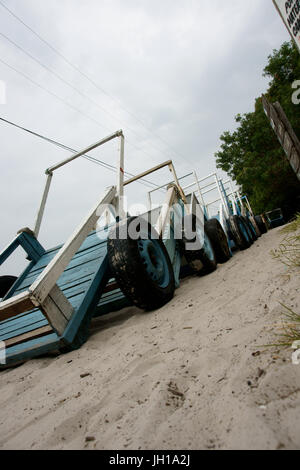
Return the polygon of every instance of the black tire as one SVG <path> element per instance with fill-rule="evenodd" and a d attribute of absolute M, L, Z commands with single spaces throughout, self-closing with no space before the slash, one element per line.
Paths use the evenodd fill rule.
<path fill-rule="evenodd" d="M 251 240 L 251 244 L 253 244 L 258 238 L 255 229 L 250 221 L 247 217 L 242 216 L 242 218 L 244 222 L 248 232 L 248 234 Z"/>
<path fill-rule="evenodd" d="M 257 239 L 261 237 L 261 235 L 262 235 L 254 217 L 255 216 L 251 216 L 250 215 L 249 220 L 255 232 Z"/>
<path fill-rule="evenodd" d="M 254 238 L 254 241 L 257 241 L 260 236 L 260 232 L 258 233 L 254 223 L 252 222 L 251 218 L 248 218 L 248 220 L 249 226 Z"/>
<path fill-rule="evenodd" d="M 17 279 L 17 277 L 13 276 L 1 276 L 0 279 L 0 298 L 4 298 L 5 296 L 9 291 Z"/>
<path fill-rule="evenodd" d="M 196 215 L 190 214 L 184 217 L 183 240 L 185 248 L 184 249 L 184 254 L 189 265 L 194 272 L 203 275 L 214 272 L 217 268 L 217 260 L 215 250 L 208 234 L 206 231 L 206 226 L 204 226 L 204 232 L 205 240 L 203 248 L 197 248 L 201 246 L 200 239 L 197 234 L 197 220 Z M 195 244 L 195 249 L 186 249 L 191 244 Z"/>
<path fill-rule="evenodd" d="M 261 233 L 262 234 L 268 233 L 267 232 L 267 228 L 264 222 L 262 217 L 259 215 L 257 216 L 255 216 L 255 220 Z"/>
<path fill-rule="evenodd" d="M 111 231 L 108 238 L 108 255 L 111 271 L 124 295 L 133 302 L 133 304 L 142 309 L 148 311 L 156 309 L 161 307 L 167 303 L 173 298 L 175 289 L 175 282 L 173 268 L 167 251 L 164 244 L 152 226 L 142 218 L 136 217 L 132 217 L 117 224 Z M 131 232 L 132 223 L 136 226 L 137 230 L 144 234 L 144 236 L 139 236 L 134 239 Z"/>
<path fill-rule="evenodd" d="M 218 263 L 225 263 L 231 258 L 231 254 L 229 246 L 227 237 L 220 223 L 217 219 L 209 219 L 205 224 L 205 230 L 210 239 L 214 249 Z"/>
<path fill-rule="evenodd" d="M 234 216 L 230 216 L 229 221 L 234 240 L 238 248 L 243 251 L 244 250 L 248 249 L 251 245 L 252 243 L 248 234 L 248 231 L 244 221 L 239 216 L 235 215 Z"/>

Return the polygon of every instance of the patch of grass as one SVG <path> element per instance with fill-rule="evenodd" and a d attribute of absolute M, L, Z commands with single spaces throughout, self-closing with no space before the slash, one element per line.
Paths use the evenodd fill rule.
<path fill-rule="evenodd" d="M 281 303 L 281 304 L 284 309 L 282 324 L 277 326 L 281 332 L 277 334 L 279 338 L 278 342 L 268 346 L 273 347 L 291 347 L 295 341 L 300 341 L 300 315 L 287 306 Z"/>
<path fill-rule="evenodd" d="M 272 256 L 290 268 L 300 268 L 300 213 L 298 213 L 295 218 L 290 224 L 283 228 L 280 232 L 286 235 L 285 237 L 277 249 L 271 251 Z M 300 341 L 300 314 L 293 311 L 293 309 L 282 303 L 279 304 L 285 309 L 282 313 L 283 317 L 281 324 L 276 326 L 281 331 L 276 335 L 278 338 L 278 343 L 269 346 L 278 348 L 285 347 L 291 347 L 295 341 Z"/>
<path fill-rule="evenodd" d="M 277 249 L 271 251 L 272 256 L 280 261 L 284 264 L 289 267 L 300 267 L 300 234 L 295 236 L 289 237 L 283 240 Z"/>
<path fill-rule="evenodd" d="M 287 234 L 300 230 L 300 213 L 297 213 L 295 217 L 290 224 L 286 225 L 285 227 L 280 230 L 280 233 Z"/>
<path fill-rule="evenodd" d="M 280 244 L 278 248 L 271 251 L 272 256 L 280 261 L 284 264 L 289 267 L 300 267 L 300 214 L 297 214 L 293 222 L 292 222 L 281 230 L 281 233 L 287 235 Z"/>

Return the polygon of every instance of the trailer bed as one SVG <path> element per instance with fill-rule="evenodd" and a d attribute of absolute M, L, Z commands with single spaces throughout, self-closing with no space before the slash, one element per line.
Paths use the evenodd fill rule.
<path fill-rule="evenodd" d="M 115 302 L 117 302 L 116 309 L 121 304 L 128 304 L 123 294 L 110 276 L 107 255 L 107 239 L 99 238 L 98 232 L 92 232 L 86 239 L 58 280 L 57 284 L 74 309 L 73 314 L 63 335 L 59 336 L 50 325 L 47 319 L 40 309 L 34 309 L 0 322 L 0 341 L 5 343 L 6 351 L 6 363 L 10 364 L 22 360 L 69 345 L 71 347 L 82 324 L 95 314 L 107 313 Z M 44 252 L 38 261 L 33 261 L 16 282 L 6 299 L 26 291 L 44 270 L 61 248 L 60 246 Z M 107 292 L 104 291 L 108 283 Z"/>

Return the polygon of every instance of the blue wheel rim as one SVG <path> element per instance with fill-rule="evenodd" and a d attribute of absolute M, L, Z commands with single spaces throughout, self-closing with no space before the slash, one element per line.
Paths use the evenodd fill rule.
<path fill-rule="evenodd" d="M 141 257 L 144 265 L 149 276 L 159 287 L 163 288 L 167 287 L 170 281 L 170 276 L 168 264 L 164 253 L 161 246 L 157 240 L 145 240 L 143 239 L 138 241 L 138 246 Z"/>

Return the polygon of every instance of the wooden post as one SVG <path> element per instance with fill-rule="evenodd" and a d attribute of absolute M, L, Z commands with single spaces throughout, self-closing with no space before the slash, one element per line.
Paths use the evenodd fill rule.
<path fill-rule="evenodd" d="M 120 150 L 119 163 L 119 167 L 117 175 L 117 202 L 116 213 L 117 217 L 121 220 L 125 218 L 124 205 L 124 151 L 125 141 L 124 136 L 122 133 L 120 136 Z"/>
<path fill-rule="evenodd" d="M 281 106 L 277 101 L 274 105 L 268 102 L 268 101 L 263 95 L 262 102 L 265 112 L 275 133 L 285 153 L 292 168 L 296 174 L 297 177 L 300 181 L 300 143 L 298 138 L 294 131 L 292 126 Z"/>

